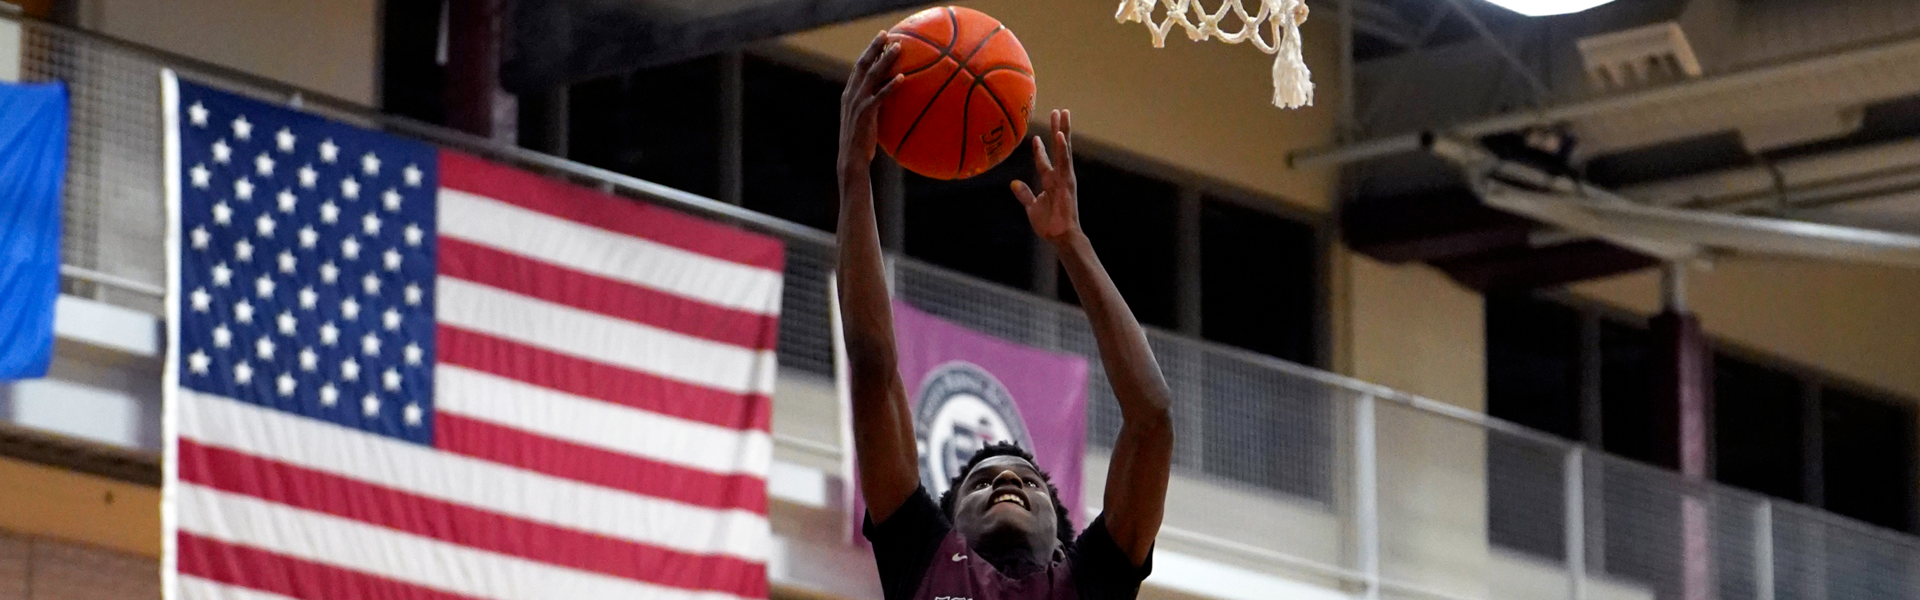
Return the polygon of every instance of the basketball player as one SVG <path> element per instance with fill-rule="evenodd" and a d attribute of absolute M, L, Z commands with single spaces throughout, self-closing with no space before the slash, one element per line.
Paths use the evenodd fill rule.
<path fill-rule="evenodd" d="M 1053 112 L 1050 145 L 1035 137 L 1033 151 L 1041 188 L 1037 194 L 1023 182 L 1012 182 L 1013 194 L 1024 206 L 1035 233 L 1057 251 L 1092 323 L 1102 360 L 1125 420 L 1113 450 L 1103 499 L 1105 511 L 1076 537 L 1053 485 L 1025 450 L 1005 445 L 990 446 L 973 457 L 938 505 L 920 483 L 911 408 L 898 370 L 892 319 L 873 204 L 870 165 L 875 153 L 878 105 L 899 79 L 886 77 L 899 49 L 877 37 L 857 62 L 843 95 L 839 164 L 840 191 L 838 278 L 850 365 L 855 443 L 867 516 L 862 532 L 872 543 L 886 600 L 1133 599 L 1151 568 L 1151 554 L 1163 514 L 1173 442 L 1168 389 L 1138 323 L 1099 262 L 1079 224 L 1068 112 Z"/>

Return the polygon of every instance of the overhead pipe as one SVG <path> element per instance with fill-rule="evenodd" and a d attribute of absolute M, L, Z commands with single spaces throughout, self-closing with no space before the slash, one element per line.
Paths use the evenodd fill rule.
<path fill-rule="evenodd" d="M 1287 164 L 1295 169 L 1334 166 L 1414 151 L 1423 135 L 1442 134 L 1470 138 L 1534 127 L 1550 125 L 1618 112 L 1665 102 L 1676 102 L 1766 84 L 1810 74 L 1866 66 L 1878 61 L 1920 55 L 1920 37 L 1908 37 L 1861 48 L 1768 66 L 1764 66 L 1662 87 L 1619 93 L 1580 102 L 1529 110 L 1521 110 L 1467 123 L 1432 129 L 1427 132 L 1378 137 L 1353 143 L 1332 145 L 1290 152 L 1287 156 Z"/>

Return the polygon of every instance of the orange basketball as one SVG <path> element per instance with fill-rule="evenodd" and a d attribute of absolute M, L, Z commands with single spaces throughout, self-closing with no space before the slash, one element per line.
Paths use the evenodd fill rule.
<path fill-rule="evenodd" d="M 994 18 L 974 9 L 952 6 L 926 9 L 901 21 L 888 32 L 889 42 L 901 45 L 891 71 L 904 76 L 880 107 L 878 117 L 878 143 L 906 169 L 934 179 L 958 179 L 976 176 L 1003 161 L 1023 141 L 1037 90 L 1028 54 L 1016 37 Z"/>

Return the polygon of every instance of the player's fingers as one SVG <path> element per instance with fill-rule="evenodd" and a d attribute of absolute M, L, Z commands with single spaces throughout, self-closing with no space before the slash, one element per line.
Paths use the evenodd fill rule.
<path fill-rule="evenodd" d="M 858 112 L 864 117 L 874 113 L 884 99 L 895 89 L 896 85 L 904 81 L 904 75 L 895 75 L 877 90 L 861 100 L 857 108 Z"/>
<path fill-rule="evenodd" d="M 1044 176 L 1053 170 L 1052 162 L 1048 154 L 1044 144 L 1040 137 L 1035 135 L 1032 142 L 1033 148 L 1033 158 L 1035 165 L 1036 174 Z"/>
<path fill-rule="evenodd" d="M 1072 164 L 1071 149 L 1069 145 L 1069 140 L 1066 133 L 1057 131 L 1054 135 L 1054 144 L 1055 148 L 1054 153 L 1055 169 L 1058 171 L 1066 171 L 1072 169 Z"/>
<path fill-rule="evenodd" d="M 874 88 L 893 83 L 893 78 L 885 77 L 899 53 L 900 47 L 898 43 L 890 43 L 870 67 L 862 89 L 863 93 L 871 95 L 877 93 Z"/>
<path fill-rule="evenodd" d="M 1032 207 L 1037 200 L 1030 187 L 1022 181 L 1018 180 L 1011 181 L 1012 190 L 1017 200 L 1024 206 Z"/>
<path fill-rule="evenodd" d="M 872 64 L 882 52 L 886 38 L 885 32 L 883 30 L 874 38 L 856 61 L 853 71 L 850 76 L 847 88 L 851 94 L 854 90 L 865 90 Z"/>

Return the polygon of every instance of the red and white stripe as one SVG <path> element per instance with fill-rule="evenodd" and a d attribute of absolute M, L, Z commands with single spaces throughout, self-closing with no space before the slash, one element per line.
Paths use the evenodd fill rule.
<path fill-rule="evenodd" d="M 779 241 L 542 178 L 455 153 L 442 152 L 440 170 L 434 446 L 421 446 L 219 396 L 178 391 L 177 588 L 182 597 L 245 600 L 392 598 L 640 598 L 720 600 L 768 597 L 766 564 L 771 546 L 765 484 L 771 460 L 770 411 L 783 250 Z"/>

